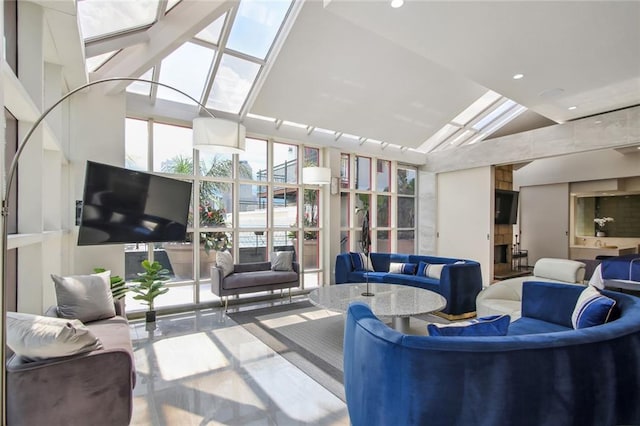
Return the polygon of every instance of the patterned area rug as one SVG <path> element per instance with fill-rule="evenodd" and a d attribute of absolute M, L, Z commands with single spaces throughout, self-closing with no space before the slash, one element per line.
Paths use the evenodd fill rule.
<path fill-rule="evenodd" d="M 228 314 L 228 316 L 290 362 L 344 401 L 343 376 L 343 344 L 345 315 L 316 307 L 306 300 L 300 302 Z M 426 322 L 449 322 L 433 315 L 425 315 L 418 318 L 411 318 L 411 334 L 426 334 Z"/>

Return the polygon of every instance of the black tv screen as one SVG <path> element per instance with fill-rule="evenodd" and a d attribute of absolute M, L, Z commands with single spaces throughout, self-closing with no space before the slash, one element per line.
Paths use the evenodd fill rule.
<path fill-rule="evenodd" d="M 519 193 L 516 191 L 503 190 L 495 189 L 495 224 L 517 224 L 517 214 Z"/>
<path fill-rule="evenodd" d="M 124 243 L 185 241 L 192 187 L 192 183 L 151 174 L 94 162 L 87 161 L 85 177 L 82 212 L 77 245 L 93 245 Z"/>

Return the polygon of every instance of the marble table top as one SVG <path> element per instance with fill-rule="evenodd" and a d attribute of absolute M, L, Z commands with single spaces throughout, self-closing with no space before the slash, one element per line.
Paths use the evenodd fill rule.
<path fill-rule="evenodd" d="M 348 284 L 340 284 L 320 287 L 310 292 L 309 301 L 315 305 L 327 309 L 346 313 L 349 303 L 359 301 L 368 304 L 376 316 L 387 317 L 406 317 L 438 311 L 446 307 L 446 299 L 437 293 L 427 290 L 406 285 L 370 283 L 369 288 L 370 292 L 374 293 L 374 296 L 361 296 L 366 290 L 366 283 L 352 283 Z"/>

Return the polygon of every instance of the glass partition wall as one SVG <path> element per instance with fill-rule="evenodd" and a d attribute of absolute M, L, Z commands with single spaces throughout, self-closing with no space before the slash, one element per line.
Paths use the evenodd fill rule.
<path fill-rule="evenodd" d="M 151 256 L 171 271 L 170 291 L 156 300 L 156 307 L 187 305 L 211 302 L 219 299 L 210 291 L 210 268 L 214 264 L 216 250 L 230 250 L 236 263 L 268 261 L 272 251 L 291 250 L 302 269 L 302 288 L 313 288 L 323 283 L 323 273 L 320 255 L 320 242 L 324 235 L 319 226 L 321 219 L 320 190 L 318 186 L 303 186 L 300 178 L 302 166 L 320 166 L 320 149 L 247 137 L 245 151 L 238 155 L 193 150 L 191 146 L 191 129 L 144 120 L 126 119 L 126 168 L 153 172 L 192 182 L 194 188 L 190 210 L 188 238 L 186 242 L 148 244 L 130 244 L 125 246 L 125 273 L 128 280 L 135 278 L 137 272 L 141 272 L 140 261 Z M 127 306 L 130 311 L 146 308 L 128 297 Z"/>
<path fill-rule="evenodd" d="M 340 252 L 363 251 L 360 243 L 362 236 L 362 228 L 365 212 L 369 212 L 371 252 L 415 253 L 415 240 L 416 222 L 415 218 L 417 190 L 416 186 L 417 170 L 412 166 L 407 166 L 391 161 L 344 153 L 341 156 L 340 196 Z"/>

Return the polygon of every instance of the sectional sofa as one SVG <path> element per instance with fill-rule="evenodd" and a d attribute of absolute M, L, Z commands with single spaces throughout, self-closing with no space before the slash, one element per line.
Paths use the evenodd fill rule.
<path fill-rule="evenodd" d="M 344 379 L 346 399 L 351 422 L 355 426 L 367 426 L 397 424 L 408 425 L 517 425 L 522 426 L 567 425 L 596 426 L 640 423 L 640 298 L 625 294 L 603 290 L 604 295 L 616 301 L 617 317 L 606 324 L 573 330 L 571 316 L 578 299 L 585 287 L 567 284 L 542 282 L 525 282 L 523 286 L 522 317 L 510 324 L 507 335 L 494 337 L 447 337 L 406 335 L 390 328 L 376 318 L 367 305 L 355 302 L 348 308 L 344 339 Z"/>
<path fill-rule="evenodd" d="M 465 318 L 475 316 L 476 309 L 475 304 L 476 297 L 482 288 L 482 277 L 479 263 L 471 260 L 459 259 L 431 256 L 388 253 L 370 253 L 370 265 L 362 265 L 358 260 L 359 253 L 341 253 L 336 257 L 335 278 L 335 284 L 350 283 L 361 283 L 367 280 L 371 283 L 386 283 L 407 285 L 426 289 L 439 293 L 447 300 L 447 307 L 440 313 L 451 319 Z M 405 268 L 395 268 L 398 272 L 389 271 L 392 263 L 396 266 L 401 263 Z M 367 271 L 367 266 L 372 270 Z"/>

